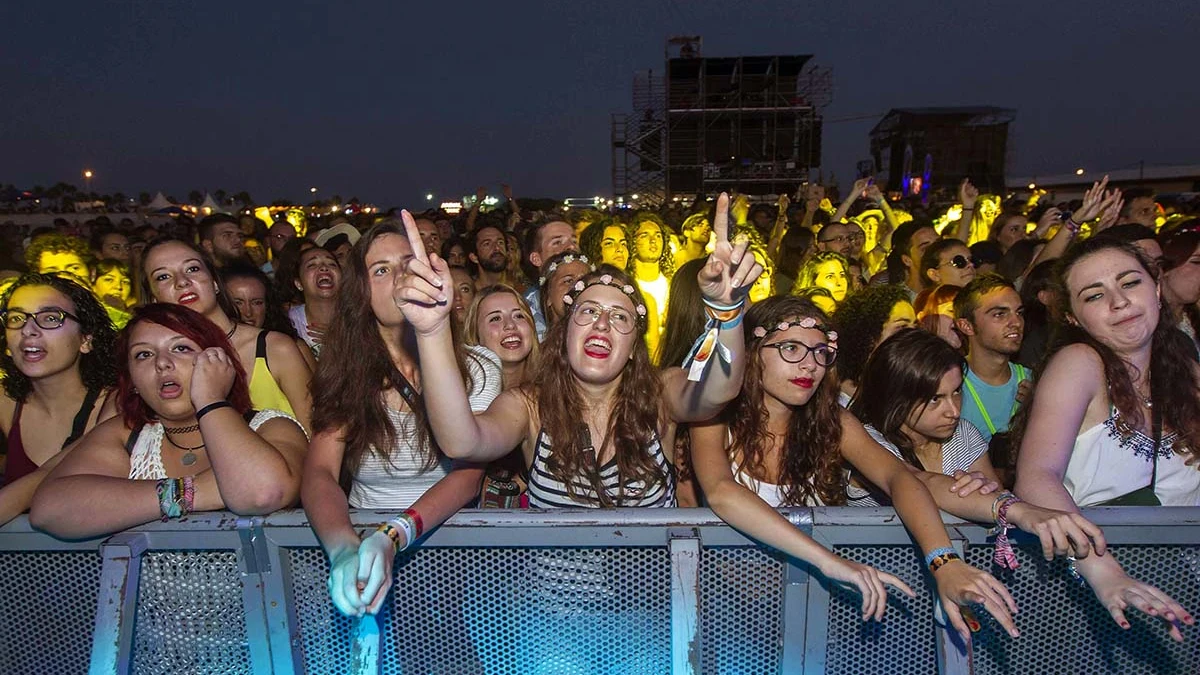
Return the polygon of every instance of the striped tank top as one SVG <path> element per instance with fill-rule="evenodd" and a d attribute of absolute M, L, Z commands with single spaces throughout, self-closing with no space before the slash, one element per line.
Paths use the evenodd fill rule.
<path fill-rule="evenodd" d="M 656 432 L 647 451 L 665 479 L 648 490 L 642 481 L 632 481 L 622 485 L 615 456 L 600 468 L 600 484 L 617 507 L 676 507 L 674 472 L 662 449 Z M 575 493 L 583 499 L 571 498 L 566 485 L 553 476 L 547 464 L 552 451 L 549 438 L 545 431 L 540 430 L 537 438 L 527 491 L 530 508 L 598 508 L 598 501 L 590 483 L 581 475 L 572 480 Z"/>

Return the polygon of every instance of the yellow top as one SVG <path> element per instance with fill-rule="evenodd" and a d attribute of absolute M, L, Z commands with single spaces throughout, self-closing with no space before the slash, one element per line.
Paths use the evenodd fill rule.
<path fill-rule="evenodd" d="M 249 390 L 252 407 L 257 410 L 266 410 L 270 409 L 281 410 L 293 416 L 295 414 L 290 402 L 275 380 L 268 366 L 266 342 L 267 331 L 263 330 L 258 334 L 254 364 L 249 380 Z"/>

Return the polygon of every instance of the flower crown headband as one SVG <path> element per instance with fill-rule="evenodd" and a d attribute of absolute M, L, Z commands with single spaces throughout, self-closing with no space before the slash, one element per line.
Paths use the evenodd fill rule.
<path fill-rule="evenodd" d="M 647 307 L 637 298 L 637 289 L 631 284 L 620 284 L 611 274 L 604 274 L 586 281 L 582 279 L 576 282 L 563 298 L 563 302 L 569 306 L 573 306 L 576 299 L 588 287 L 603 284 L 620 290 L 628 296 L 634 304 L 639 327 L 645 329 L 647 318 Z"/>
<path fill-rule="evenodd" d="M 575 262 L 582 262 L 588 265 L 591 271 L 595 271 L 595 267 L 591 263 L 588 257 L 581 253 L 570 253 L 553 262 L 548 266 L 543 276 L 539 276 L 539 287 L 544 286 L 551 276 L 552 276 L 559 266 Z"/>
<path fill-rule="evenodd" d="M 752 333 L 755 338 L 760 339 L 764 338 L 769 334 L 775 332 L 785 331 L 793 327 L 797 327 L 805 329 L 814 329 L 822 331 L 825 334 L 828 346 L 837 350 L 837 344 L 838 336 L 837 332 L 820 323 L 815 319 L 811 317 L 805 317 L 794 321 L 783 321 L 770 328 L 760 326 L 753 329 Z"/>

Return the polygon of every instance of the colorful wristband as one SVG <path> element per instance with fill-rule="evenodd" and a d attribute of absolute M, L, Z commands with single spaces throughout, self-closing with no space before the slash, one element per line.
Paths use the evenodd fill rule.
<path fill-rule="evenodd" d="M 943 566 L 948 563 L 955 560 L 961 560 L 961 558 L 953 548 L 949 547 L 941 547 L 929 552 L 925 557 L 925 563 L 931 572 L 935 572 Z"/>

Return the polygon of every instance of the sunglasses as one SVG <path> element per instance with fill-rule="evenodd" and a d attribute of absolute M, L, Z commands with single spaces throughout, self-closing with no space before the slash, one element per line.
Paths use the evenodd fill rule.
<path fill-rule="evenodd" d="M 969 258 L 962 255 L 957 255 L 943 263 L 943 265 L 949 265 L 957 269 L 964 269 L 969 266 L 977 268 L 981 263 L 978 258 L 972 257 Z"/>

